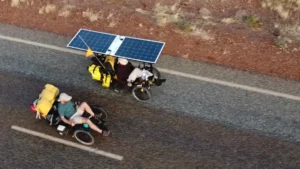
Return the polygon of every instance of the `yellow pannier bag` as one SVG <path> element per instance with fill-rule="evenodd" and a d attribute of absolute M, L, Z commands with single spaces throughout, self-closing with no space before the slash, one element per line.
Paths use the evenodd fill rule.
<path fill-rule="evenodd" d="M 102 86 L 106 88 L 109 88 L 111 83 L 111 75 L 107 75 L 105 74 L 104 73 L 103 78 Z"/>
<path fill-rule="evenodd" d="M 93 80 L 101 81 L 101 77 L 100 66 L 98 65 L 92 64 L 88 67 L 88 71 L 89 71 L 91 75 Z"/>
<path fill-rule="evenodd" d="M 116 59 L 116 57 L 108 55 L 109 56 L 106 56 L 104 64 L 107 71 L 111 72 L 111 73 L 115 71 L 114 67 Z"/>
<path fill-rule="evenodd" d="M 37 102 L 36 109 L 40 114 L 40 115 L 44 117 L 48 114 L 52 107 L 59 93 L 59 89 L 56 87 L 50 84 L 46 84 L 43 90 L 39 96 L 39 100 Z"/>

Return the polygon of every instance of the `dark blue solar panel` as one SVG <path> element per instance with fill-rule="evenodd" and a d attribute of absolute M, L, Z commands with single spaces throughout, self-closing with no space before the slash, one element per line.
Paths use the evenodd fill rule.
<path fill-rule="evenodd" d="M 69 47 L 81 50 L 87 50 L 87 47 L 84 43 L 85 41 L 87 45 L 95 52 L 98 53 L 104 53 L 106 52 L 113 41 L 115 39 L 116 35 L 109 34 L 93 31 L 81 29 L 71 41 L 68 45 L 68 47 Z M 83 41 L 81 39 L 81 37 L 84 41 L 83 43 Z"/>
<path fill-rule="evenodd" d="M 156 63 L 159 56 L 165 44 L 166 43 L 154 41 L 142 39 L 127 37 L 122 41 L 119 39 L 115 39 L 117 35 L 94 31 L 90 30 L 80 29 L 74 37 L 69 43 L 67 47 L 73 48 L 86 51 L 87 47 L 85 43 L 96 53 L 100 53 L 107 54 L 109 53 L 114 56 L 119 57 L 145 62 Z M 110 51 L 107 50 L 110 49 Z"/>
<path fill-rule="evenodd" d="M 156 63 L 157 60 L 161 52 L 164 45 L 164 43 L 160 42 L 146 40 L 127 37 L 126 37 L 121 45 L 115 55 L 117 56 L 135 60 L 148 62 L 155 63 Z"/>

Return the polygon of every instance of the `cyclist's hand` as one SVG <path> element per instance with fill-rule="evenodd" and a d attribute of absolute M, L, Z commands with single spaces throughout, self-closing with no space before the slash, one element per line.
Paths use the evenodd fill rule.
<path fill-rule="evenodd" d="M 70 124 L 71 126 L 75 126 L 75 122 L 74 121 L 70 121 Z"/>

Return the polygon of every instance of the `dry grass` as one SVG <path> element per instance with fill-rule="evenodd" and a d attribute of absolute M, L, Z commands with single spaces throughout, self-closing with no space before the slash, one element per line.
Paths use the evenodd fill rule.
<path fill-rule="evenodd" d="M 238 20 L 237 19 L 233 17 L 228 17 L 230 18 L 223 18 L 221 21 L 221 22 L 226 24 L 230 24 L 238 22 Z"/>
<path fill-rule="evenodd" d="M 111 27 L 115 27 L 116 26 L 118 22 L 114 20 L 112 20 L 109 24 L 108 26 Z"/>
<path fill-rule="evenodd" d="M 195 25 L 189 24 L 186 25 L 186 26 L 178 30 L 176 30 L 174 31 L 183 35 L 189 35 L 201 37 L 201 39 L 209 41 L 216 39 L 209 33 L 211 32 L 203 29 L 205 28 L 200 28 Z"/>
<path fill-rule="evenodd" d="M 58 16 L 65 17 L 67 17 L 71 15 L 71 11 L 75 8 L 77 7 L 75 6 L 69 5 L 65 5 L 63 8 L 58 11 Z"/>
<path fill-rule="evenodd" d="M 34 0 L 26 0 L 27 7 L 28 6 L 33 6 L 34 2 Z"/>
<path fill-rule="evenodd" d="M 224 18 L 220 21 L 223 23 L 228 24 L 244 22 L 245 23 L 251 28 L 255 30 L 257 30 L 261 29 L 262 23 L 259 16 L 251 15 L 248 16 L 245 12 L 245 14 L 238 16 L 240 15 L 237 15 L 233 17 Z"/>
<path fill-rule="evenodd" d="M 235 23 L 243 21 L 244 18 L 248 16 L 247 12 L 245 11 L 247 10 L 238 10 L 235 15 L 235 16 L 230 17 L 226 18 L 223 18 L 221 21 L 222 23 L 229 24 Z"/>
<path fill-rule="evenodd" d="M 25 4 L 26 2 L 26 0 L 11 0 L 11 7 L 19 7 L 22 5 L 20 4 Z"/>
<path fill-rule="evenodd" d="M 276 40 L 275 41 L 276 45 L 283 49 L 287 48 L 289 43 L 290 45 L 292 42 L 292 40 L 291 39 L 286 37 L 278 36 Z"/>
<path fill-rule="evenodd" d="M 300 0 L 262 0 L 262 7 L 264 8 L 268 8 L 272 10 L 277 12 L 282 19 L 288 19 L 290 15 L 294 12 L 300 11 Z"/>
<path fill-rule="evenodd" d="M 48 13 L 52 13 L 56 11 L 56 6 L 52 4 L 47 4 L 45 8 L 45 12 Z"/>
<path fill-rule="evenodd" d="M 279 28 L 282 34 L 289 36 L 298 41 L 300 41 L 300 22 L 290 25 L 283 25 L 279 26 Z"/>
<path fill-rule="evenodd" d="M 114 15 L 111 11 L 107 17 L 107 20 L 109 20 L 109 25 L 107 26 L 111 27 L 115 27 L 117 24 L 118 23 L 115 19 L 115 17 L 113 17 Z"/>
<path fill-rule="evenodd" d="M 207 40 L 214 40 L 215 38 L 211 35 L 209 31 L 204 30 L 203 28 L 199 28 L 195 26 L 193 26 L 191 27 L 192 31 L 191 34 L 195 36 L 200 36 L 202 39 Z"/>
<path fill-rule="evenodd" d="M 111 11 L 107 17 L 108 20 L 113 18 L 114 15 Z"/>
<path fill-rule="evenodd" d="M 136 8 L 135 10 L 140 13 L 144 14 L 145 15 L 149 15 L 151 13 L 148 11 L 144 10 L 140 8 Z"/>
<path fill-rule="evenodd" d="M 200 11 L 201 15 L 204 20 L 200 22 L 201 21 L 190 21 L 184 18 L 190 13 L 184 13 L 180 8 L 178 3 L 173 4 L 175 5 L 170 6 L 166 6 L 162 5 L 158 2 L 153 10 L 153 14 L 152 14 L 156 20 L 158 25 L 163 27 L 170 24 L 174 24 L 178 26 L 178 30 L 175 31 L 182 34 L 197 36 L 201 36 L 200 37 L 205 40 L 210 40 L 214 39 L 209 33 L 202 28 L 198 28 L 199 25 L 210 25 L 208 24 L 215 25 L 209 20 L 212 18 L 209 10 L 203 7 Z M 139 9 L 138 12 L 146 14 L 148 14 L 149 13 Z"/>
<path fill-rule="evenodd" d="M 153 8 L 154 16 L 157 20 L 157 24 L 161 26 L 166 26 L 167 24 L 174 23 L 178 23 L 180 20 L 181 15 L 180 17 L 181 12 L 180 9 L 177 8 L 178 4 L 179 3 L 176 3 L 172 6 L 164 6 L 159 3 L 158 2 L 155 6 L 154 10 Z"/>
<path fill-rule="evenodd" d="M 42 6 L 39 10 L 39 14 L 41 14 L 48 13 L 46 14 L 51 13 L 57 12 L 56 11 L 57 9 L 55 5 L 53 4 L 46 3 L 48 4 L 44 6 Z"/>
<path fill-rule="evenodd" d="M 201 8 L 199 11 L 199 12 L 201 15 L 203 19 L 208 20 L 212 18 L 211 13 L 207 8 Z"/>
<path fill-rule="evenodd" d="M 119 3 L 124 2 L 124 0 L 107 0 L 108 3 Z"/>
<path fill-rule="evenodd" d="M 91 9 L 88 9 L 82 13 L 82 16 L 89 19 L 90 22 L 94 22 L 97 21 L 97 20 L 102 18 L 102 15 L 101 17 L 100 12 L 95 12 Z"/>

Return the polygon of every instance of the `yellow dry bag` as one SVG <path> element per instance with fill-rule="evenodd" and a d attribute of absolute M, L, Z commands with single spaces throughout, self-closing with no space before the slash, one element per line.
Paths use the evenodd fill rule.
<path fill-rule="evenodd" d="M 107 74 L 109 75 L 103 74 L 103 79 L 102 86 L 106 88 L 109 88 L 111 83 L 111 75 Z"/>
<path fill-rule="evenodd" d="M 116 57 L 108 55 L 109 56 L 106 56 L 104 63 L 105 69 L 111 74 L 113 74 L 115 70 L 114 67 L 116 59 Z"/>
<path fill-rule="evenodd" d="M 100 66 L 98 65 L 92 64 L 88 67 L 88 71 L 89 71 L 91 75 L 93 80 L 100 81 L 101 81 L 101 77 Z"/>
<path fill-rule="evenodd" d="M 40 93 L 39 98 L 37 102 L 36 109 L 40 114 L 40 115 L 44 117 L 48 114 L 52 107 L 59 93 L 59 89 L 53 85 L 49 84 L 46 84 L 42 92 Z"/>

